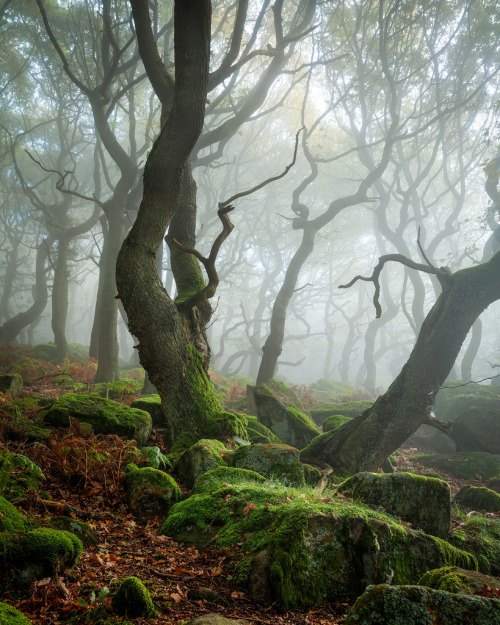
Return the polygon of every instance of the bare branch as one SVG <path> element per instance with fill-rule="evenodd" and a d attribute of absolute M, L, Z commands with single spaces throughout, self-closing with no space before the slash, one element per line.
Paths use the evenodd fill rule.
<path fill-rule="evenodd" d="M 419 263 L 417 263 L 403 255 L 399 254 L 388 254 L 380 257 L 378 262 L 373 271 L 372 275 L 368 277 L 359 275 L 353 278 L 349 283 L 340 286 L 337 288 L 350 288 L 357 280 L 369 281 L 373 282 L 375 289 L 373 300 L 376 312 L 376 318 L 380 318 L 382 311 L 379 301 L 380 289 L 379 276 L 386 262 L 392 261 L 400 263 L 410 268 L 430 274 L 436 275 L 442 284 L 449 284 L 453 278 L 451 273 L 445 268 L 437 268 Z"/>
<path fill-rule="evenodd" d="M 215 266 L 215 262 L 223 242 L 229 235 L 234 227 L 229 218 L 228 213 L 235 209 L 232 205 L 222 207 L 220 204 L 218 215 L 222 223 L 222 230 L 213 243 L 209 256 L 206 259 L 198 250 L 183 245 L 175 239 L 173 239 L 174 245 L 186 253 L 194 255 L 203 265 L 206 271 L 208 279 L 208 283 L 204 288 L 185 300 L 177 303 L 179 310 L 188 311 L 201 302 L 211 298 L 215 295 L 216 290 L 219 283 L 219 278 Z"/>
<path fill-rule="evenodd" d="M 483 382 L 488 380 L 492 380 L 497 378 L 500 377 L 500 374 L 497 374 L 497 375 L 489 377 L 484 378 L 476 381 L 471 380 L 467 382 L 453 386 L 441 386 L 440 389 L 453 389 L 462 387 L 470 384 L 474 384 Z"/>
<path fill-rule="evenodd" d="M 279 175 L 269 178 L 248 190 L 236 194 L 224 201 L 219 203 L 219 209 L 223 208 L 240 198 L 249 195 L 273 182 L 282 178 L 286 175 L 295 164 L 298 148 L 298 142 L 300 133 L 303 128 L 300 128 L 296 133 L 294 150 L 292 162 L 286 166 L 283 172 Z"/>

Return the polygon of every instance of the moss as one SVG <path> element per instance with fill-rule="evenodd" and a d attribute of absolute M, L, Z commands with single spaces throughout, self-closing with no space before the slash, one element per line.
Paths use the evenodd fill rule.
<path fill-rule="evenodd" d="M 333 430 L 347 422 L 351 420 L 351 417 L 347 417 L 342 415 L 332 415 L 327 417 L 323 424 L 323 431 L 326 432 Z"/>
<path fill-rule="evenodd" d="M 33 461 L 26 457 L 4 451 L 0 451 L 0 493 L 7 499 L 12 502 L 21 500 L 25 498 L 28 491 L 39 491 L 41 481 L 45 480 L 45 476 L 41 470 Z"/>
<path fill-rule="evenodd" d="M 310 486 L 316 486 L 323 476 L 322 472 L 317 468 L 313 466 L 306 464 L 302 464 L 302 467 L 304 475 L 305 483 Z"/>
<path fill-rule="evenodd" d="M 256 416 L 246 416 L 248 424 L 247 427 L 249 439 L 252 443 L 269 443 L 280 444 L 281 442 L 278 436 L 272 432 L 269 428 L 260 423 Z"/>
<path fill-rule="evenodd" d="M 28 585 L 35 579 L 47 577 L 56 577 L 66 569 L 71 568 L 76 564 L 83 550 L 82 543 L 73 533 L 45 528 L 19 533 L 8 532 L 3 534 L 0 541 L 0 547 L 9 566 L 9 573 L 13 580 L 20 585 Z"/>
<path fill-rule="evenodd" d="M 245 469 L 225 466 L 221 466 L 200 475 L 196 482 L 193 490 L 193 494 L 210 493 L 216 487 L 222 483 L 231 484 L 237 484 L 243 482 L 252 482 L 260 483 L 265 482 L 265 478 L 261 475 L 253 471 Z"/>
<path fill-rule="evenodd" d="M 138 394 L 141 390 L 144 383 L 140 380 L 134 380 L 130 378 L 125 379 L 119 379 L 113 382 L 96 384 L 93 388 L 93 392 L 101 397 L 112 399 L 118 399 L 124 396 Z M 134 406 L 134 408 L 139 408 L 138 406 Z"/>
<path fill-rule="evenodd" d="M 12 606 L 5 603 L 0 602 L 0 625 L 30 625 L 31 621 L 26 618 L 22 613 Z"/>
<path fill-rule="evenodd" d="M 299 485 L 304 484 L 304 474 L 302 466 L 299 460 L 299 454 L 298 450 L 287 445 L 261 444 L 240 446 L 231 456 L 231 461 L 234 466 L 251 470 L 269 478 L 284 480 L 290 484 Z"/>
<path fill-rule="evenodd" d="M 58 530 L 63 530 L 72 533 L 80 539 L 84 547 L 87 548 L 98 544 L 98 539 L 96 534 L 92 528 L 87 524 L 70 517 L 59 516 L 50 518 L 49 521 L 50 526 Z"/>
<path fill-rule="evenodd" d="M 246 429 L 247 421 L 246 416 L 225 412 L 216 396 L 209 379 L 204 369 L 202 357 L 194 345 L 188 343 L 187 347 L 189 364 L 186 369 L 186 374 L 192 394 L 193 401 L 192 412 L 192 417 L 197 425 L 199 435 L 208 438 L 215 438 L 223 440 L 237 436 L 247 441 L 247 433 Z"/>
<path fill-rule="evenodd" d="M 158 614 L 155 609 L 149 592 L 140 579 L 132 576 L 125 579 L 121 584 L 118 590 L 114 595 L 112 599 L 112 605 L 114 610 L 121 614 L 134 618 L 139 617 L 152 618 Z"/>
<path fill-rule="evenodd" d="M 131 405 L 132 408 L 136 408 L 148 412 L 151 416 L 153 425 L 164 425 L 166 420 L 161 403 L 161 397 L 157 394 L 148 395 L 142 396 L 138 399 L 134 400 Z"/>
<path fill-rule="evenodd" d="M 479 515 L 464 520 L 459 529 L 454 529 L 451 534 L 449 539 L 451 543 L 460 549 L 465 550 L 475 555 L 478 561 L 480 572 L 496 576 L 500 576 L 500 519 L 494 518 L 487 518 Z"/>
<path fill-rule="evenodd" d="M 438 623 L 442 625 L 462 625 L 466 623 L 473 623 L 477 625 L 491 625 L 497 622 L 500 610 L 500 601 L 483 597 L 474 597 L 449 593 L 442 590 L 434 590 L 421 586 L 391 586 L 383 584 L 369 587 L 357 600 L 351 609 L 345 621 L 345 625 L 407 625 L 411 624 L 426 625 L 432 625 Z"/>
<path fill-rule="evenodd" d="M 69 427 L 71 417 L 91 424 L 96 433 L 113 434 L 130 438 L 137 440 L 138 445 L 144 445 L 151 433 L 152 425 L 151 416 L 144 411 L 130 408 L 111 400 L 90 395 L 67 393 L 51 406 L 44 415 L 44 421 L 58 427 Z"/>
<path fill-rule="evenodd" d="M 468 485 L 462 488 L 455 497 L 453 503 L 454 503 L 461 507 L 490 512 L 495 512 L 500 510 L 500 494 L 485 487 L 476 487 Z"/>
<path fill-rule="evenodd" d="M 360 401 L 355 401 L 333 402 L 317 406 L 310 409 L 309 413 L 314 422 L 322 425 L 326 419 L 332 415 L 340 415 L 351 419 L 357 416 L 373 405 L 373 400 L 362 400 Z"/>
<path fill-rule="evenodd" d="M 0 532 L 12 532 L 25 530 L 29 527 L 27 519 L 9 502 L 5 498 L 0 496 Z"/>
<path fill-rule="evenodd" d="M 470 590 L 470 585 L 469 578 L 456 567 L 443 567 L 428 572 L 423 575 L 419 582 L 419 585 L 426 586 L 433 589 L 457 593 L 459 592 L 469 594 Z"/>
<path fill-rule="evenodd" d="M 28 418 L 22 414 L 22 410 L 28 408 L 32 410 L 37 407 L 37 402 L 34 400 L 35 406 L 26 406 L 26 402 L 24 398 L 21 400 L 15 400 L 8 405 L 1 406 L 3 414 L 0 418 L 0 427 L 4 440 L 24 440 L 30 442 L 41 441 L 52 432 L 52 428 L 43 423 L 38 415 Z"/>
<path fill-rule="evenodd" d="M 180 455 L 175 462 L 174 467 L 176 473 L 179 477 L 180 481 L 191 489 L 197 478 L 202 474 L 221 465 L 226 465 L 224 454 L 228 454 L 228 451 L 223 443 L 217 440 L 205 439 L 201 439 L 191 447 Z"/>
<path fill-rule="evenodd" d="M 460 452 L 455 454 L 419 454 L 414 459 L 425 466 L 442 471 L 462 479 L 475 479 L 478 475 L 486 480 L 500 474 L 500 455 L 491 454 L 484 452 Z"/>
<path fill-rule="evenodd" d="M 166 516 L 173 504 L 183 499 L 182 493 L 174 479 L 166 473 L 151 467 L 139 468 L 133 464 L 129 464 L 126 468 L 127 501 L 130 508 L 136 517 L 143 520 Z"/>

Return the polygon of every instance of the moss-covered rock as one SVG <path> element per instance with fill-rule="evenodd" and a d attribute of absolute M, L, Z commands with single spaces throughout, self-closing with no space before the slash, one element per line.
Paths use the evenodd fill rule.
<path fill-rule="evenodd" d="M 500 455 L 483 452 L 462 452 L 454 454 L 418 454 L 415 458 L 416 461 L 428 467 L 436 469 L 462 479 L 474 479 L 478 476 L 484 479 L 488 479 L 500 475 Z"/>
<path fill-rule="evenodd" d="M 18 395 L 22 392 L 23 386 L 23 382 L 22 378 L 19 374 L 13 373 L 15 374 L 6 374 L 0 375 L 0 392 L 11 395 L 13 397 Z"/>
<path fill-rule="evenodd" d="M 462 487 L 453 500 L 453 503 L 460 507 L 487 512 L 493 512 L 500 511 L 500 495 L 494 491 L 484 487 L 475 487 L 467 484 L 466 486 Z"/>
<path fill-rule="evenodd" d="M 252 443 L 269 443 L 280 444 L 281 442 L 278 436 L 260 422 L 257 417 L 247 415 L 247 419 L 248 425 L 247 424 L 248 440 Z"/>
<path fill-rule="evenodd" d="M 229 453 L 224 444 L 217 440 L 201 439 L 180 455 L 174 465 L 174 469 L 182 484 L 190 488 L 192 488 L 198 477 L 208 471 L 227 464 L 225 459 Z"/>
<path fill-rule="evenodd" d="M 127 501 L 130 509 L 136 518 L 143 521 L 159 517 L 165 517 L 173 505 L 183 498 L 182 492 L 173 478 L 165 472 L 150 467 L 140 468 L 133 464 L 129 464 L 126 468 L 126 479 Z"/>
<path fill-rule="evenodd" d="M 455 441 L 458 452 L 478 451 L 496 454 L 500 454 L 500 395 L 498 399 L 487 401 L 483 401 L 480 406 L 476 405 L 471 407 L 464 413 L 458 416 L 453 425 L 451 433 L 451 437 Z"/>
<path fill-rule="evenodd" d="M 395 583 L 415 583 L 426 570 L 448 565 L 477 569 L 476 559 L 439 538 L 413 531 L 389 515 L 339 497 L 323 498 L 319 492 L 282 487 L 272 482 L 259 483 L 255 481 L 228 484 L 222 475 L 219 483 L 210 482 L 207 488 L 202 484 L 190 498 L 174 506 L 161 528 L 161 532 L 187 544 L 201 546 L 210 542 L 216 546 L 229 548 L 237 544 L 239 549 L 235 577 L 252 596 L 263 602 L 275 602 L 286 608 L 338 600 L 359 595 L 367 585 L 391 580 Z"/>
<path fill-rule="evenodd" d="M 5 603 L 0 602 L 0 625 L 30 625 L 31 621 L 27 618 L 19 611 L 15 608 Z"/>
<path fill-rule="evenodd" d="M 70 517 L 62 516 L 49 518 L 49 523 L 52 528 L 72 533 L 80 539 L 84 548 L 87 548 L 98 544 L 98 538 L 96 533 L 88 524 Z"/>
<path fill-rule="evenodd" d="M 404 519 L 429 534 L 443 538 L 447 538 L 449 533 L 451 511 L 450 506 L 450 487 L 446 482 L 438 479 L 404 472 L 385 474 L 363 472 L 355 475 L 341 483 L 338 487 L 339 492 L 349 491 L 350 496 L 372 506 L 380 506 L 391 515 Z"/>
<path fill-rule="evenodd" d="M 29 523 L 25 517 L 6 499 L 0 496 L 0 532 L 12 532 L 21 531 L 29 529 Z"/>
<path fill-rule="evenodd" d="M 351 417 L 346 417 L 342 415 L 332 415 L 327 417 L 323 423 L 323 431 L 326 432 L 331 431 L 337 428 L 347 422 L 351 420 Z"/>
<path fill-rule="evenodd" d="M 299 451 L 293 447 L 287 445 L 265 444 L 255 444 L 251 445 L 240 446 L 236 451 L 231 454 L 231 462 L 235 467 L 247 469 L 253 471 L 271 479 L 278 479 L 297 486 L 305 483 L 303 468 L 299 460 Z"/>
<path fill-rule="evenodd" d="M 481 597 L 475 597 L 450 593 L 440 590 L 434 590 L 421 586 L 390 586 L 385 584 L 369 587 L 355 603 L 351 609 L 345 621 L 345 625 L 462 625 L 470 623 L 477 625 L 492 625 L 500 620 L 500 600 Z"/>
<path fill-rule="evenodd" d="M 373 405 L 373 400 L 359 400 L 355 401 L 332 402 L 325 404 L 321 404 L 310 409 L 309 413 L 314 422 L 319 425 L 323 425 L 325 420 L 332 415 L 341 415 L 350 419 L 354 418 Z"/>
<path fill-rule="evenodd" d="M 472 595 L 481 593 L 485 585 L 492 589 L 496 589 L 500 588 L 500 579 L 480 573 L 481 572 L 467 570 L 452 566 L 453 567 L 444 567 L 430 571 L 424 574 L 417 584 L 437 590 Z"/>
<path fill-rule="evenodd" d="M 41 441 L 52 432 L 52 428 L 43 423 L 38 415 L 33 414 L 30 418 L 25 417 L 22 411 L 26 408 L 36 410 L 38 403 L 37 399 L 33 398 L 18 398 L 8 404 L 3 404 L 0 416 L 0 429 L 4 440 L 21 440 L 29 442 Z"/>
<path fill-rule="evenodd" d="M 40 468 L 30 459 L 24 456 L 7 452 L 8 451 L 0 451 L 0 491 L 7 500 L 12 502 L 16 502 L 25 498 L 28 491 L 38 491 L 45 477 Z"/>
<path fill-rule="evenodd" d="M 500 576 L 500 519 L 496 518 L 487 518 L 478 514 L 471 517 L 466 517 L 458 528 L 453 529 L 449 539 L 450 543 L 461 549 L 465 550 L 472 554 L 477 558 L 479 571 L 485 574 L 496 576 Z"/>
<path fill-rule="evenodd" d="M 136 440 L 139 446 L 144 445 L 151 434 L 152 424 L 151 416 L 142 410 L 134 409 L 111 400 L 90 395 L 68 393 L 64 395 L 47 410 L 44 415 L 45 422 L 57 427 L 69 427 L 70 417 L 91 424 L 96 433 L 113 434 Z"/>
<path fill-rule="evenodd" d="M 27 586 L 34 580 L 49 577 L 57 577 L 65 570 L 74 566 L 78 561 L 83 549 L 81 541 L 73 534 L 69 532 L 44 528 L 21 532 L 0 532 L 0 553 L 7 565 L 8 574 L 12 581 L 21 586 Z"/>
<path fill-rule="evenodd" d="M 436 402 L 434 410 L 439 419 L 445 421 L 449 420 L 454 421 L 461 415 L 468 413 L 474 407 L 480 408 L 486 406 L 492 402 L 498 406 L 500 401 L 500 387 L 471 383 L 464 385 L 459 381 L 450 381 L 445 384 L 446 387 L 456 387 L 454 388 L 442 388 L 436 396 Z"/>
<path fill-rule="evenodd" d="M 166 424 L 166 420 L 161 403 L 161 397 L 157 394 L 151 394 L 142 396 L 132 402 L 131 407 L 147 412 L 151 415 L 153 426 L 161 426 Z"/>
<path fill-rule="evenodd" d="M 271 380 L 254 388 L 254 395 L 259 421 L 273 432 L 283 443 L 300 449 L 306 446 L 319 432 L 311 418 L 299 411 L 292 402 L 291 391 L 282 383 Z"/>
<path fill-rule="evenodd" d="M 236 485 L 242 482 L 252 482 L 261 483 L 265 482 L 265 478 L 261 475 L 253 471 L 247 469 L 224 466 L 221 466 L 213 470 L 208 471 L 200 476 L 195 483 L 193 490 L 193 494 L 209 493 L 215 488 L 219 488 L 221 483 Z"/>
<path fill-rule="evenodd" d="M 147 618 L 153 618 L 158 613 L 155 609 L 149 592 L 140 579 L 132 576 L 125 579 L 121 584 L 117 592 L 113 595 L 112 602 L 113 609 L 120 614 L 134 618 L 140 617 Z"/>

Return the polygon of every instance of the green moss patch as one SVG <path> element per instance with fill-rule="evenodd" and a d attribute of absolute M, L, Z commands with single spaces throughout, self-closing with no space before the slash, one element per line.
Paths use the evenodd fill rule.
<path fill-rule="evenodd" d="M 240 446 L 236 451 L 231 454 L 231 463 L 236 467 L 247 469 L 253 471 L 271 479 L 278 479 L 297 486 L 305 483 L 304 472 L 301 464 L 299 461 L 299 450 L 287 445 L 263 444 L 255 444 Z"/>
<path fill-rule="evenodd" d="M 419 585 L 426 586 L 433 589 L 464 594 L 480 594 L 485 586 L 494 589 L 500 588 L 500 579 L 483 574 L 479 572 L 462 569 L 458 567 L 443 567 L 425 573 L 419 581 Z"/>
<path fill-rule="evenodd" d="M 340 402 L 336 401 L 323 404 L 313 407 L 309 411 L 309 413 L 314 422 L 320 425 L 324 425 L 325 420 L 332 415 L 340 415 L 350 419 L 354 418 L 372 406 L 374 402 L 371 400 L 359 400 L 357 401 L 344 401 Z"/>
<path fill-rule="evenodd" d="M 451 543 L 460 549 L 463 549 L 475 555 L 477 559 L 480 572 L 496 576 L 500 576 L 500 519 L 496 518 L 487 518 L 479 514 L 463 520 L 460 526 L 452 531 L 449 539 Z"/>
<path fill-rule="evenodd" d="M 0 602 L 0 625 L 30 625 L 31 621 L 26 618 L 22 613 L 12 606 L 5 603 Z"/>
<path fill-rule="evenodd" d="M 201 439 L 180 455 L 174 465 L 174 469 L 180 480 L 187 488 L 192 488 L 198 477 L 208 471 L 227 464 L 225 458 L 229 453 L 224 444 L 217 440 L 205 439 Z"/>
<path fill-rule="evenodd" d="M 476 510 L 488 512 L 493 512 L 500 511 L 500 495 L 494 491 L 484 487 L 476 487 L 469 485 L 462 487 L 453 500 L 453 503 L 461 507 Z"/>
<path fill-rule="evenodd" d="M 477 625 L 491 625 L 498 622 L 500 617 L 500 600 L 494 599 L 449 593 L 442 590 L 434 590 L 421 586 L 400 586 L 379 585 L 368 588 L 358 599 L 347 616 L 345 625 L 431 625 L 435 624 L 444 625 L 464 625 L 470 623 Z"/>
<path fill-rule="evenodd" d="M 0 493 L 8 500 L 12 502 L 17 502 L 25 498 L 28 491 L 38 491 L 42 482 L 46 478 L 39 467 L 27 457 L 7 452 L 2 450 L 0 453 Z"/>
<path fill-rule="evenodd" d="M 151 416 L 153 425 L 164 425 L 166 421 L 162 406 L 161 405 L 161 397 L 157 394 L 148 395 L 142 396 L 132 402 L 131 407 L 142 410 L 149 413 Z"/>
<path fill-rule="evenodd" d="M 144 411 L 131 408 L 110 400 L 90 395 L 84 395 L 69 393 L 64 395 L 47 410 L 44 415 L 45 422 L 57 427 L 69 427 L 70 417 L 91 424 L 96 433 L 111 434 L 128 437 L 137 441 L 138 445 L 144 445 L 151 434 L 152 424 L 151 416 Z"/>
<path fill-rule="evenodd" d="M 155 609 L 149 592 L 140 579 L 132 576 L 124 580 L 115 594 L 112 599 L 112 607 L 120 614 L 134 618 L 140 617 L 149 618 L 156 616 L 157 612 Z"/>
<path fill-rule="evenodd" d="M 249 441 L 253 443 L 269 443 L 280 444 L 281 442 L 278 436 L 260 422 L 257 417 L 247 415 L 246 417 L 248 422 L 247 429 Z"/>
<path fill-rule="evenodd" d="M 29 525 L 27 519 L 8 501 L 3 497 L 0 496 L 0 532 L 9 532 L 22 531 L 28 529 Z"/>

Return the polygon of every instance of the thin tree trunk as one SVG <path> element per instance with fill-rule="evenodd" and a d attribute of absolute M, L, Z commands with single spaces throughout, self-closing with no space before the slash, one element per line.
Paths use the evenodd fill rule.
<path fill-rule="evenodd" d="M 59 364 L 68 356 L 66 333 L 66 326 L 68 307 L 68 266 L 67 266 L 69 246 L 69 241 L 63 236 L 58 239 L 57 259 L 54 272 L 52 295 L 52 318 L 51 322 L 54 335 L 54 340 L 56 347 L 56 357 Z"/>

